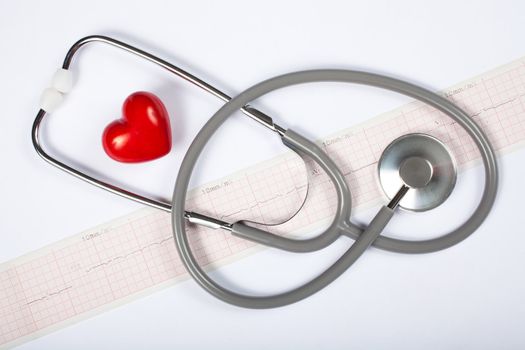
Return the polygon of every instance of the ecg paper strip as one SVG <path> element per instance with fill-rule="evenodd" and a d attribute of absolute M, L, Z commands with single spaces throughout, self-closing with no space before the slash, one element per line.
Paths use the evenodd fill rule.
<path fill-rule="evenodd" d="M 145 207 L 137 212 L 56 243 L 37 251 L 0 265 L 0 347 L 11 347 L 135 299 L 186 278 L 187 274 L 174 246 L 169 214 Z M 433 108 L 415 101 L 363 124 L 342 131 L 323 140 L 320 144 L 342 170 L 350 186 L 355 206 L 363 206 L 377 203 L 381 197 L 376 181 L 376 163 L 386 145 L 399 136 L 411 132 L 422 132 L 430 134 L 445 142 L 451 148 L 460 168 L 479 160 L 479 153 L 469 137 L 456 123 Z M 248 217 L 258 222 L 267 223 L 287 213 L 302 200 L 306 193 L 305 168 L 301 159 L 290 152 L 191 191 L 188 196 L 188 207 L 231 222 Z M 444 95 L 474 117 L 488 135 L 498 153 L 509 151 L 525 144 L 525 57 L 447 90 Z M 307 202 L 299 213 L 283 225 L 266 227 L 275 233 L 292 232 L 297 233 L 317 227 L 332 218 L 335 202 L 334 191 L 326 175 L 308 162 L 309 184 Z M 232 236 L 225 231 L 189 226 L 188 231 L 194 251 L 203 266 L 210 268 L 235 260 L 255 249 L 255 244 Z M 279 185 L 277 194 L 267 189 Z"/>

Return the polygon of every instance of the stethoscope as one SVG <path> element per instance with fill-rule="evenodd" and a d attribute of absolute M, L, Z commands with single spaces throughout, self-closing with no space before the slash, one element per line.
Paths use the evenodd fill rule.
<path fill-rule="evenodd" d="M 40 109 L 33 124 L 32 133 L 33 144 L 39 155 L 51 164 L 91 184 L 130 199 L 171 213 L 173 232 L 177 249 L 187 270 L 197 283 L 214 296 L 230 304 L 250 308 L 271 308 L 291 304 L 312 295 L 332 282 L 351 266 L 370 245 L 384 250 L 410 254 L 434 252 L 453 246 L 467 237 L 481 225 L 493 206 L 497 190 L 497 166 L 494 152 L 486 136 L 476 123 L 461 109 L 438 94 L 404 81 L 377 74 L 358 71 L 329 69 L 294 72 L 272 78 L 255 85 L 233 98 L 193 75 L 159 58 L 125 43 L 105 36 L 89 36 L 78 41 L 68 51 L 62 67 L 55 77 L 52 87 L 44 92 Z M 82 46 L 96 42 L 105 43 L 141 57 L 156 64 L 224 101 L 224 105 L 212 116 L 195 137 L 182 162 L 177 178 L 171 204 L 142 196 L 90 176 L 52 157 L 44 151 L 39 141 L 39 128 L 44 117 L 56 107 L 72 86 L 70 67 L 73 59 Z M 454 230 L 437 238 L 417 241 L 389 238 L 381 234 L 398 206 L 408 210 L 421 211 L 432 209 L 444 202 L 454 188 L 456 177 L 456 164 L 448 148 L 434 137 L 424 134 L 407 134 L 393 141 L 384 151 L 378 163 L 378 175 L 382 188 L 390 201 L 379 210 L 368 226 L 363 229 L 350 221 L 352 203 L 350 190 L 341 171 L 321 148 L 296 132 L 278 125 L 266 114 L 250 106 L 249 103 L 272 91 L 289 86 L 316 82 L 336 82 L 362 84 L 389 90 L 415 98 L 448 115 L 470 135 L 480 152 L 485 171 L 485 182 L 482 197 L 476 209 L 466 221 Z M 337 194 L 337 204 L 334 217 L 326 230 L 315 237 L 304 239 L 293 239 L 271 233 L 242 221 L 230 223 L 202 214 L 185 210 L 186 196 L 191 175 L 199 156 L 209 140 L 227 118 L 238 109 L 275 133 L 286 146 L 302 157 L 312 159 L 328 176 Z M 274 248 L 292 252 L 311 252 L 325 248 L 344 235 L 356 241 L 337 261 L 316 277 L 295 289 L 279 294 L 267 296 L 256 296 L 241 294 L 225 288 L 214 281 L 199 265 L 190 247 L 186 229 L 186 222 L 229 231 L 233 235 Z"/>

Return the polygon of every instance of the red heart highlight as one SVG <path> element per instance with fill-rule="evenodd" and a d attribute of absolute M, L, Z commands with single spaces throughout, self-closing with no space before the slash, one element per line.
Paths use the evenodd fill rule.
<path fill-rule="evenodd" d="M 159 158 L 170 152 L 171 148 L 171 131 L 169 117 L 167 110 L 161 100 L 153 94 L 148 92 L 135 92 L 128 97 L 125 101 L 122 108 L 122 118 L 114 121 L 105 128 L 102 139 L 104 151 L 113 159 L 122 162 L 131 163 L 135 163 L 147 161 Z"/>

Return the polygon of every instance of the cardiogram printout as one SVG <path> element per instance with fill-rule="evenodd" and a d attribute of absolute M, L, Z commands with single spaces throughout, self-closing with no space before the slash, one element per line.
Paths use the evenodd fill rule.
<path fill-rule="evenodd" d="M 0 347 L 11 347 L 68 325 L 171 285 L 188 277 L 174 246 L 169 214 L 150 208 L 145 208 L 139 211 L 81 233 L 0 265 Z M 313 164 L 306 163 L 290 152 L 192 190 L 188 195 L 188 207 L 229 222 L 247 218 L 264 224 L 273 222 L 298 206 L 308 190 L 308 199 L 300 212 L 282 225 L 265 227 L 273 233 L 292 232 L 296 234 L 320 226 L 332 217 L 336 202 L 329 178 Z M 406 133 L 421 132 L 435 136 L 450 147 L 460 169 L 479 161 L 479 153 L 468 135 L 452 120 L 429 106 L 416 101 L 382 115 L 363 124 L 346 129 L 323 139 L 319 143 L 344 173 L 351 189 L 354 206 L 368 206 L 378 203 L 381 197 L 376 181 L 376 164 L 384 148 L 394 139 Z M 459 84 L 443 92 L 444 96 L 461 107 L 480 124 L 500 155 L 525 144 L 525 57 Z M 189 235 L 195 253 L 202 265 L 211 268 L 239 259 L 243 256 L 257 250 L 255 244 L 232 236 L 224 231 L 189 225 Z M 305 179 L 305 168 L 308 172 L 309 186 Z"/>

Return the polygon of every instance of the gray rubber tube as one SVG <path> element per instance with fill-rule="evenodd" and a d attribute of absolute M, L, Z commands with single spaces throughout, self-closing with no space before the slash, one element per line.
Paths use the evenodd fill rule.
<path fill-rule="evenodd" d="M 187 269 L 194 279 L 206 290 L 217 298 L 234 305 L 251 308 L 267 308 L 283 306 L 300 300 L 320 290 L 337 278 L 363 253 L 370 244 L 381 249 L 404 253 L 425 253 L 441 250 L 456 244 L 467 237 L 478 228 L 491 210 L 496 196 L 498 177 L 495 155 L 485 135 L 472 119 L 462 110 L 444 98 L 430 91 L 410 83 L 384 76 L 365 72 L 344 70 L 312 70 L 286 74 L 267 80 L 248 89 L 221 107 L 199 132 L 186 154 L 179 171 L 172 200 L 172 226 L 177 249 Z M 481 200 L 473 214 L 458 228 L 439 238 L 420 241 L 410 241 L 378 236 L 393 213 L 390 209 L 383 207 L 368 227 L 364 230 L 350 222 L 349 216 L 340 218 L 340 233 L 356 239 L 354 243 L 337 261 L 321 274 L 300 287 L 281 294 L 261 297 L 240 294 L 229 290 L 215 283 L 199 266 L 190 248 L 185 228 L 184 209 L 189 181 L 197 159 L 210 138 L 227 118 L 244 105 L 271 91 L 292 85 L 315 82 L 328 82 L 330 81 L 363 84 L 391 90 L 417 99 L 428 104 L 445 113 L 463 127 L 472 138 L 480 152 L 485 169 L 485 185 Z"/>
<path fill-rule="evenodd" d="M 242 222 L 237 222 L 232 225 L 232 234 L 267 246 L 294 252 L 311 252 L 324 248 L 332 243 L 341 236 L 342 229 L 344 229 L 344 222 L 350 217 L 351 211 L 351 200 L 350 191 L 343 175 L 335 164 L 322 149 L 312 142 L 298 134 L 292 130 L 287 129 L 282 137 L 282 141 L 285 145 L 299 154 L 299 155 L 308 157 L 314 161 L 325 171 L 335 188 L 337 197 L 337 205 L 334 216 L 330 225 L 324 232 L 312 238 L 298 240 L 281 236 L 253 227 L 248 226 Z"/>

